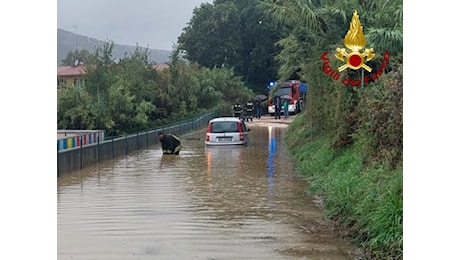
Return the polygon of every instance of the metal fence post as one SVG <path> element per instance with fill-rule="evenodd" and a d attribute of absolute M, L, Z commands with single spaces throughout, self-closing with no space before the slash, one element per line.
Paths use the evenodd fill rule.
<path fill-rule="evenodd" d="M 128 135 L 125 135 L 125 155 L 129 154 L 128 153 L 128 138 L 127 140 Z"/>
<path fill-rule="evenodd" d="M 100 144 L 99 133 L 97 136 L 97 154 L 98 162 L 100 162 Z"/>
<path fill-rule="evenodd" d="M 182 134 L 195 130 L 198 128 L 205 127 L 210 119 L 214 117 L 216 113 L 212 112 L 201 116 L 197 116 L 193 118 L 188 118 L 175 123 L 172 123 L 165 125 L 158 126 L 149 130 L 146 130 L 140 133 L 146 134 L 146 143 L 148 148 L 150 145 L 157 144 L 158 140 L 156 137 L 159 132 L 165 132 L 166 129 L 169 132 L 176 132 Z M 65 161 L 61 164 L 60 159 L 67 155 L 67 153 L 70 148 L 74 148 L 79 149 L 74 138 L 70 141 L 72 147 L 66 147 L 69 142 L 68 138 L 57 143 L 57 176 L 59 177 L 61 172 L 67 171 Z M 101 136 L 100 133 L 96 135 L 89 135 L 92 142 L 88 142 L 88 144 L 94 145 L 94 136 L 97 138 L 97 162 L 99 163 L 106 159 L 104 152 L 101 147 L 101 142 L 108 145 L 109 140 L 105 139 L 101 140 Z M 80 136 L 76 135 L 80 138 L 79 157 L 80 169 L 83 169 L 85 166 L 94 161 L 88 157 L 90 153 L 86 153 L 86 162 L 83 158 L 84 137 L 88 135 Z M 111 138 L 112 154 L 112 159 L 115 159 L 117 154 L 121 151 L 115 151 L 115 145 L 114 138 Z M 125 155 L 128 155 L 130 150 L 129 145 L 128 135 L 125 135 Z M 139 135 L 139 130 L 136 133 L 136 148 L 139 149 L 144 143 L 140 144 Z M 71 155 L 72 165 L 75 165 L 75 158 L 77 155 L 78 151 L 73 151 Z M 117 146 L 117 150 L 121 149 L 122 135 L 119 137 L 120 147 Z M 153 135 L 153 139 L 149 140 L 149 134 Z M 62 171 L 60 170 L 60 165 L 64 166 Z M 68 133 L 64 132 L 64 136 Z M 63 147 L 61 150 L 61 142 Z M 63 157 L 59 155 L 63 153 Z"/>
<path fill-rule="evenodd" d="M 84 168 L 83 167 L 83 164 L 82 151 L 83 142 L 80 142 L 80 169 Z"/>
<path fill-rule="evenodd" d="M 59 178 L 59 167 L 60 169 L 59 164 L 59 158 L 60 160 L 59 155 L 59 146 L 58 144 L 57 151 L 57 175 Z"/>

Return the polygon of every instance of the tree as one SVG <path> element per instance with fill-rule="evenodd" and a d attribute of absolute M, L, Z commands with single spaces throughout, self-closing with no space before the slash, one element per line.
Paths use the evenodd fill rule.
<path fill-rule="evenodd" d="M 82 88 L 78 87 L 70 87 L 66 88 L 62 88 L 58 90 L 57 101 L 57 111 L 58 129 L 93 129 L 95 126 L 95 115 L 91 109 L 91 98 L 86 90 Z"/>
<path fill-rule="evenodd" d="M 337 135 L 350 137 L 353 128 L 350 122 L 356 120 L 353 116 L 359 97 L 349 89 L 345 91 L 340 88 L 340 83 L 325 77 L 322 71 L 323 67 L 320 57 L 324 51 L 334 52 L 337 47 L 343 45 L 343 39 L 349 28 L 350 19 L 355 9 L 361 14 L 360 19 L 365 26 L 364 31 L 369 46 L 373 47 L 376 52 L 381 54 L 369 63 L 376 70 L 380 64 L 383 52 L 391 50 L 393 56 L 402 55 L 402 1 L 393 1 L 377 0 L 373 1 L 363 0 L 346 1 L 342 0 L 310 1 L 304 0 L 286 1 L 266 0 L 261 2 L 262 8 L 273 16 L 277 23 L 286 27 L 291 32 L 277 43 L 283 49 L 276 57 L 280 67 L 279 72 L 280 78 L 285 79 L 292 77 L 299 77 L 302 81 L 306 81 L 310 85 L 307 105 L 308 117 L 312 124 L 322 129 L 333 131 L 343 128 L 343 134 Z M 341 144 L 350 144 L 349 140 Z M 336 118 L 343 118 L 337 121 Z"/>
<path fill-rule="evenodd" d="M 192 18 L 178 39 L 178 48 L 180 52 L 184 52 L 187 59 L 209 68 L 226 68 L 233 69 L 236 75 L 240 76 L 254 90 L 259 92 L 264 90 L 268 81 L 275 78 L 277 69 L 274 59 L 279 50 L 275 45 L 276 41 L 280 39 L 282 32 L 281 27 L 277 27 L 270 16 L 263 13 L 256 0 L 233 1 L 214 1 L 214 4 L 203 4 L 194 10 Z"/>
<path fill-rule="evenodd" d="M 385 202 L 392 206 L 391 210 L 378 206 L 378 210 L 372 210 L 359 200 L 345 199 L 331 203 L 342 188 L 348 185 L 339 178 L 335 180 L 339 185 L 317 185 L 313 177 L 313 185 L 326 194 L 325 207 L 332 219 L 346 219 L 342 223 L 350 227 L 353 237 L 369 254 L 371 259 L 402 259 L 402 179 L 397 174 L 393 176 L 394 169 L 402 169 L 402 101 L 403 97 L 402 70 L 402 27 L 402 0 L 391 1 L 385 0 L 264 0 L 261 4 L 266 12 L 271 13 L 278 23 L 289 29 L 289 34 L 277 43 L 283 50 L 275 57 L 280 64 L 279 73 L 283 79 L 295 74 L 308 83 L 307 106 L 304 122 L 300 122 L 298 129 L 316 133 L 329 142 L 331 150 L 325 157 L 331 161 L 346 154 L 347 163 L 355 168 L 359 180 L 366 178 L 366 170 L 379 173 L 371 181 L 374 186 L 382 189 L 383 193 L 367 186 L 362 188 L 353 187 L 353 191 L 367 199 Z M 344 37 L 348 31 L 351 18 L 355 9 L 360 15 L 359 19 L 363 25 L 367 46 L 373 47 L 376 54 L 373 60 L 366 62 L 374 71 L 379 68 L 385 51 L 390 51 L 392 57 L 398 57 L 390 61 L 388 72 L 378 80 L 362 88 L 346 86 L 323 73 L 324 65 L 320 55 L 326 51 L 334 53 L 336 48 L 343 45 Z M 336 178 L 335 169 L 329 170 L 326 163 L 325 171 L 321 170 L 319 175 Z M 344 77 L 354 77 L 361 72 L 349 69 L 343 72 Z M 347 175 L 354 174 L 344 166 L 343 172 Z M 338 67 L 338 61 L 334 65 L 331 57 L 331 66 Z M 325 158 L 319 160 L 323 166 Z M 326 154 L 321 147 L 321 154 Z M 362 207 L 362 212 L 356 209 Z M 341 208 L 347 208 L 348 213 Z M 364 216 L 363 212 L 370 212 Z M 373 228 L 380 225 L 379 229 Z"/>
<path fill-rule="evenodd" d="M 95 62 L 95 55 L 91 53 L 88 50 L 84 49 L 80 49 L 82 50 L 70 51 L 68 52 L 66 56 L 62 61 L 62 65 L 65 66 L 70 66 L 75 64 L 73 63 L 77 60 L 84 63 L 85 64 L 94 64 Z"/>
<path fill-rule="evenodd" d="M 86 83 L 83 88 L 69 87 L 58 91 L 58 127 L 66 129 L 72 128 L 83 129 L 105 129 L 109 136 L 116 136 L 135 132 L 186 118 L 216 109 L 223 113 L 237 99 L 244 100 L 254 95 L 244 84 L 239 77 L 235 76 L 232 70 L 227 68 L 219 68 L 209 69 L 187 61 L 176 55 L 169 69 L 158 71 L 154 69 L 153 65 L 148 59 L 148 50 L 138 47 L 131 53 L 126 53 L 124 57 L 117 62 L 113 61 L 112 56 L 113 42 L 108 41 L 103 46 L 98 46 L 94 55 L 94 63 L 87 67 Z"/>

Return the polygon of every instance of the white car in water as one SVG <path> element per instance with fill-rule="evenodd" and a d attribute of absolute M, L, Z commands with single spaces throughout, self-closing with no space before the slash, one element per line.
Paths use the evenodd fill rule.
<path fill-rule="evenodd" d="M 215 118 L 209 121 L 206 135 L 205 144 L 210 146 L 215 145 L 247 145 L 249 142 L 249 135 L 248 133 L 250 130 L 242 119 L 234 117 L 218 117 L 220 118 Z"/>

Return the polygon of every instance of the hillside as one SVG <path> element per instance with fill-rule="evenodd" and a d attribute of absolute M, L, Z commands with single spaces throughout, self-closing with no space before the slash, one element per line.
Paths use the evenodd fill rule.
<path fill-rule="evenodd" d="M 57 29 L 57 65 L 61 65 L 62 61 L 66 56 L 69 51 L 74 51 L 76 43 L 75 33 L 71 32 L 61 29 Z M 80 35 L 77 34 L 77 46 L 79 50 L 85 49 L 91 52 L 95 51 L 96 46 L 100 46 L 104 44 L 105 41 L 92 38 Z M 165 63 L 169 60 L 170 52 L 165 50 L 150 49 L 151 54 L 150 57 L 151 61 L 157 64 Z M 118 58 L 122 58 L 126 53 L 131 53 L 137 46 L 120 45 L 114 42 L 113 57 L 114 59 Z"/>

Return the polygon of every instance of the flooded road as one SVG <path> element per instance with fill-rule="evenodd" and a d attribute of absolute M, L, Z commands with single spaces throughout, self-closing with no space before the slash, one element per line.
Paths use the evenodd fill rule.
<path fill-rule="evenodd" d="M 304 192 L 307 182 L 294 175 L 293 168 L 282 140 L 286 128 L 251 126 L 250 145 L 246 147 L 204 147 L 205 132 L 201 131 L 183 137 L 183 149 L 179 156 L 162 156 L 160 146 L 136 152 L 122 159 L 103 162 L 98 165 L 60 176 L 58 180 L 57 223 L 58 259 L 303 259 L 354 259 L 354 249 L 347 241 L 340 239 L 331 226 L 325 224 L 323 213 Z"/>

